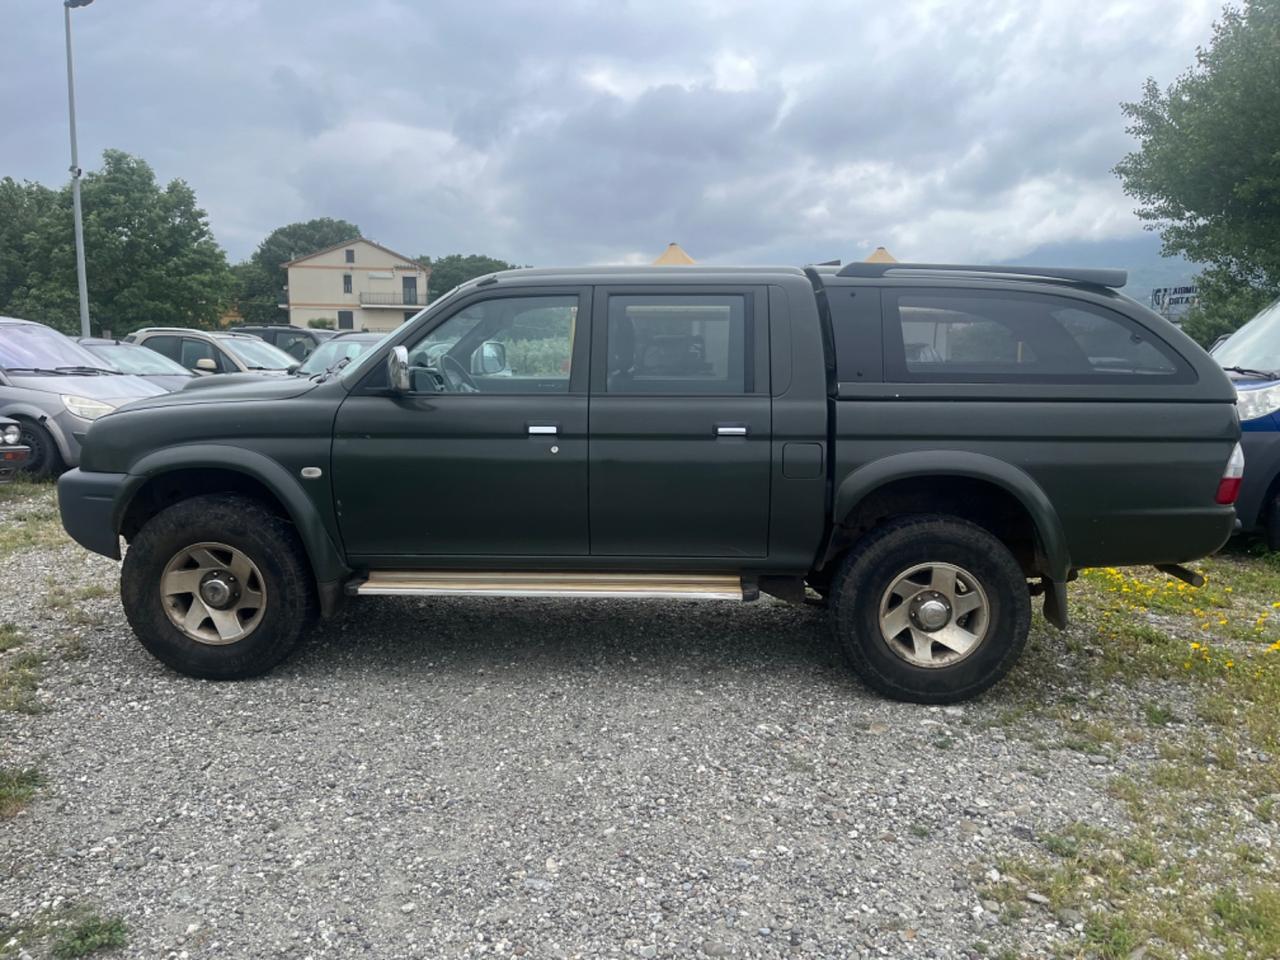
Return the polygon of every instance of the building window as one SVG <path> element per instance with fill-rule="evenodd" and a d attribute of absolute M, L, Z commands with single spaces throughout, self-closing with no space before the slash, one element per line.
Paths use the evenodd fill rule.
<path fill-rule="evenodd" d="M 353 311 L 347 310 L 339 310 L 337 315 L 338 317 L 338 329 L 347 330 L 353 329 Z"/>
<path fill-rule="evenodd" d="M 355 263 L 355 249 L 345 249 L 345 263 Z"/>
<path fill-rule="evenodd" d="M 352 294 L 352 274 L 343 274 L 343 294 Z"/>

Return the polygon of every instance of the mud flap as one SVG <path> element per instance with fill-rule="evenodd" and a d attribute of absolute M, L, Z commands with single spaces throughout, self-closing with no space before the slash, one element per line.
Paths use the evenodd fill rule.
<path fill-rule="evenodd" d="M 1068 624 L 1067 597 L 1066 582 L 1043 579 L 1041 583 L 1044 593 L 1043 613 L 1046 620 L 1060 629 L 1065 629 Z"/>

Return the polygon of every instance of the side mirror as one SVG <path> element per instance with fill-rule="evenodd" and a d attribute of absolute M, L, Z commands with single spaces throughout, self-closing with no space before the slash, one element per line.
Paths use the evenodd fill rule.
<path fill-rule="evenodd" d="M 197 359 L 195 366 L 196 370 L 203 373 L 217 373 L 217 365 L 215 360 L 207 357 Z"/>
<path fill-rule="evenodd" d="M 491 376 L 501 373 L 507 366 L 506 348 L 504 343 L 496 341 L 486 341 L 472 354 L 471 373 Z"/>
<path fill-rule="evenodd" d="M 387 368 L 388 382 L 392 390 L 398 393 L 410 393 L 411 387 L 408 352 L 406 347 L 399 345 L 393 347 L 387 358 Z"/>

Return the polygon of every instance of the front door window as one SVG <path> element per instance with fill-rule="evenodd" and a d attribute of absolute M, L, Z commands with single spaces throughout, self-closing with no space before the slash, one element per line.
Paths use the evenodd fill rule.
<path fill-rule="evenodd" d="M 491 299 L 471 304 L 445 321 L 409 348 L 410 370 L 414 392 L 470 393 L 485 392 L 568 393 L 572 360 L 572 346 L 579 301 L 577 296 L 533 296 Z"/>

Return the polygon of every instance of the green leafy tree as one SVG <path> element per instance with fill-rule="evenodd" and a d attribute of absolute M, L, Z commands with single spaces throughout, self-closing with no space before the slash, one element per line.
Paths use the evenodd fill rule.
<path fill-rule="evenodd" d="M 325 217 L 286 225 L 273 230 L 260 244 L 248 260 L 236 266 L 237 292 L 237 307 L 248 322 L 258 323 L 284 322 L 286 318 L 278 304 L 285 302 L 287 271 L 282 265 L 289 261 L 361 236 L 359 226 L 344 220 Z"/>
<path fill-rule="evenodd" d="M 1115 167 L 1127 193 L 1139 201 L 1138 215 L 1161 234 L 1165 251 L 1205 265 L 1199 306 L 1187 317 L 1186 328 L 1204 344 L 1239 326 L 1263 303 L 1280 293 L 1280 109 L 1280 0 L 1246 0 L 1240 8 L 1227 8 L 1214 29 L 1209 47 L 1197 50 L 1196 63 L 1164 90 L 1148 78 L 1140 101 L 1121 105 L 1140 147 Z"/>
<path fill-rule="evenodd" d="M 32 250 L 37 230 L 57 201 L 57 192 L 35 182 L 19 182 L 7 177 L 0 180 L 0 307 L 11 304 L 16 297 L 24 294 L 31 275 Z"/>
<path fill-rule="evenodd" d="M 224 253 L 212 236 L 204 211 L 197 206 L 195 194 L 185 182 L 176 179 L 161 187 L 147 162 L 116 149 L 104 152 L 102 169 L 86 175 L 82 184 L 85 243 L 91 320 L 95 333 L 107 328 L 119 335 L 145 325 L 169 324 L 199 326 L 214 324 L 232 293 L 232 276 Z M 25 204 L 16 200 L 17 192 L 11 179 L 0 190 L 4 207 L 17 209 L 22 220 L 14 240 L 11 229 L 0 233 L 6 277 L 1 292 L 0 312 L 50 324 L 67 332 L 78 332 L 78 297 L 70 185 L 55 193 L 32 183 L 16 189 L 26 190 Z"/>
<path fill-rule="evenodd" d="M 435 299 L 459 284 L 490 273 L 517 268 L 515 264 L 483 255 L 451 254 L 434 260 L 427 256 L 417 258 L 419 263 L 431 270 L 428 286 L 430 300 Z"/>

